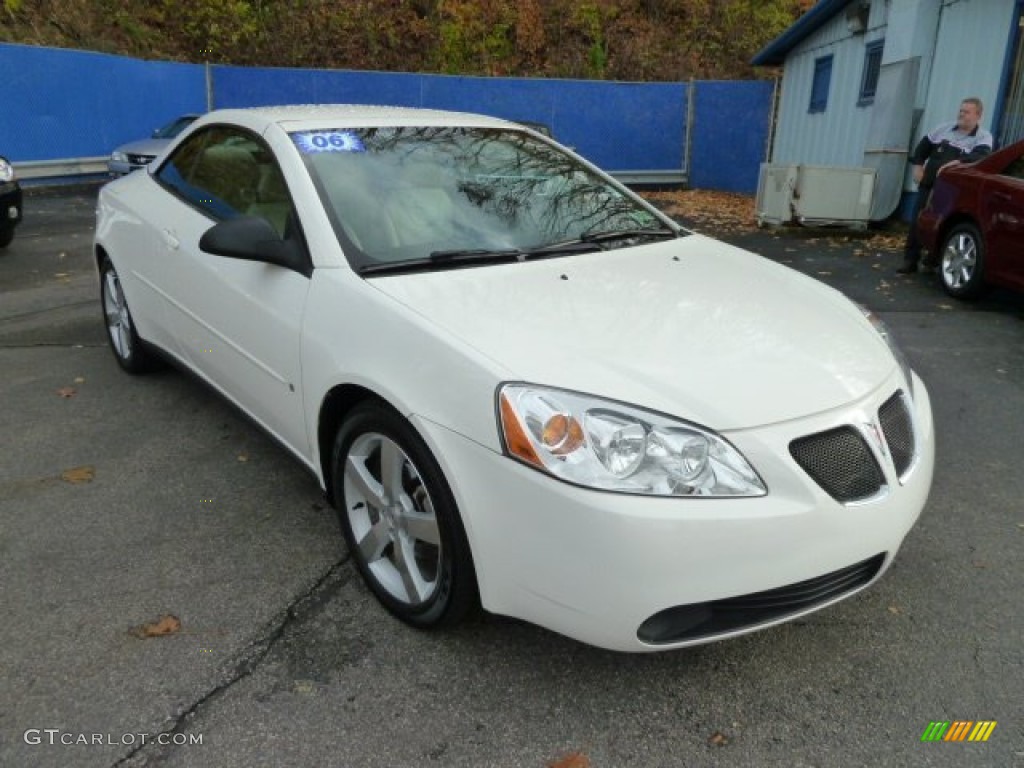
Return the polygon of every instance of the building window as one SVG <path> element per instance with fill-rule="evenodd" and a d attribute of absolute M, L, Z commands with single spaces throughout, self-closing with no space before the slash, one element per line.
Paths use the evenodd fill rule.
<path fill-rule="evenodd" d="M 884 40 L 878 40 L 865 45 L 865 55 L 863 73 L 858 102 L 858 106 L 873 104 L 881 67 Z"/>
<path fill-rule="evenodd" d="M 812 83 L 810 102 L 808 111 L 811 113 L 824 112 L 826 108 L 831 77 L 833 58 L 832 54 L 815 60 L 814 76 Z"/>

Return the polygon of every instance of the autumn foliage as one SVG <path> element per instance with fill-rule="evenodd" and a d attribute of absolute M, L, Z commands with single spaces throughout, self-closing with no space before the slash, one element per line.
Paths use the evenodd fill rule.
<path fill-rule="evenodd" d="M 514 76 L 638 80 L 728 79 L 753 76 L 749 58 L 809 8 L 814 0 L 345 0 L 153 0 L 4 0 L 0 15 L 1 41 L 105 51 L 146 58 L 253 65 Z"/>

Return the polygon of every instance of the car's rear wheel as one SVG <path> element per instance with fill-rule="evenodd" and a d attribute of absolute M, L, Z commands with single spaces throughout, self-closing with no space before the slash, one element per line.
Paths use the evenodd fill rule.
<path fill-rule="evenodd" d="M 332 468 L 334 501 L 351 555 L 370 590 L 387 609 L 405 622 L 422 628 L 448 626 L 458 622 L 477 602 L 477 585 L 470 551 L 454 498 L 435 459 L 422 439 L 405 419 L 380 403 L 359 405 L 344 422 L 334 441 Z"/>
<path fill-rule="evenodd" d="M 942 251 L 942 257 L 940 271 L 944 289 L 951 296 L 964 299 L 973 298 L 979 295 L 984 289 L 985 245 L 980 231 L 971 223 L 963 222 L 953 227 L 946 238 Z"/>
<path fill-rule="evenodd" d="M 121 368 L 131 373 L 142 373 L 158 367 L 158 362 L 146 348 L 138 335 L 116 270 L 108 257 L 104 257 L 100 269 L 101 299 L 109 344 Z"/>

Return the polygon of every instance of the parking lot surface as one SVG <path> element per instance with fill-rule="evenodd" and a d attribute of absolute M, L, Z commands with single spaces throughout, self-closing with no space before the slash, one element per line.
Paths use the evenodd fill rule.
<path fill-rule="evenodd" d="M 0 616 L 0 766 L 458 766 L 607 768 L 677 766 L 1024 766 L 1024 505 L 1024 474 L 1019 470 L 1024 431 L 1024 298 L 997 291 L 971 306 L 948 300 L 932 277 L 896 277 L 899 253 L 877 241 L 824 233 L 809 237 L 746 229 L 723 233 L 726 239 L 820 279 L 882 314 L 931 391 L 938 436 L 937 468 L 931 499 L 892 568 L 872 590 L 802 620 L 732 641 L 664 654 L 631 656 L 594 649 L 520 622 L 483 614 L 456 630 L 431 635 L 408 628 L 382 611 L 350 566 L 336 520 L 314 480 L 282 449 L 202 384 L 174 369 L 136 378 L 122 374 L 106 346 L 90 252 L 95 186 L 27 197 L 24 224 L 0 258 Z M 932 721 L 996 721 L 985 743 L 922 742 Z M 757 291 L 737 275 L 737 290 Z"/>

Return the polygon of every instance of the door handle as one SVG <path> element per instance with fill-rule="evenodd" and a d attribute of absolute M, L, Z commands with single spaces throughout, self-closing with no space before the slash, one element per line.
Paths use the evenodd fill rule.
<path fill-rule="evenodd" d="M 180 242 L 171 230 L 167 229 L 163 229 L 162 232 L 163 239 L 168 247 L 173 250 L 177 250 L 180 246 Z"/>

